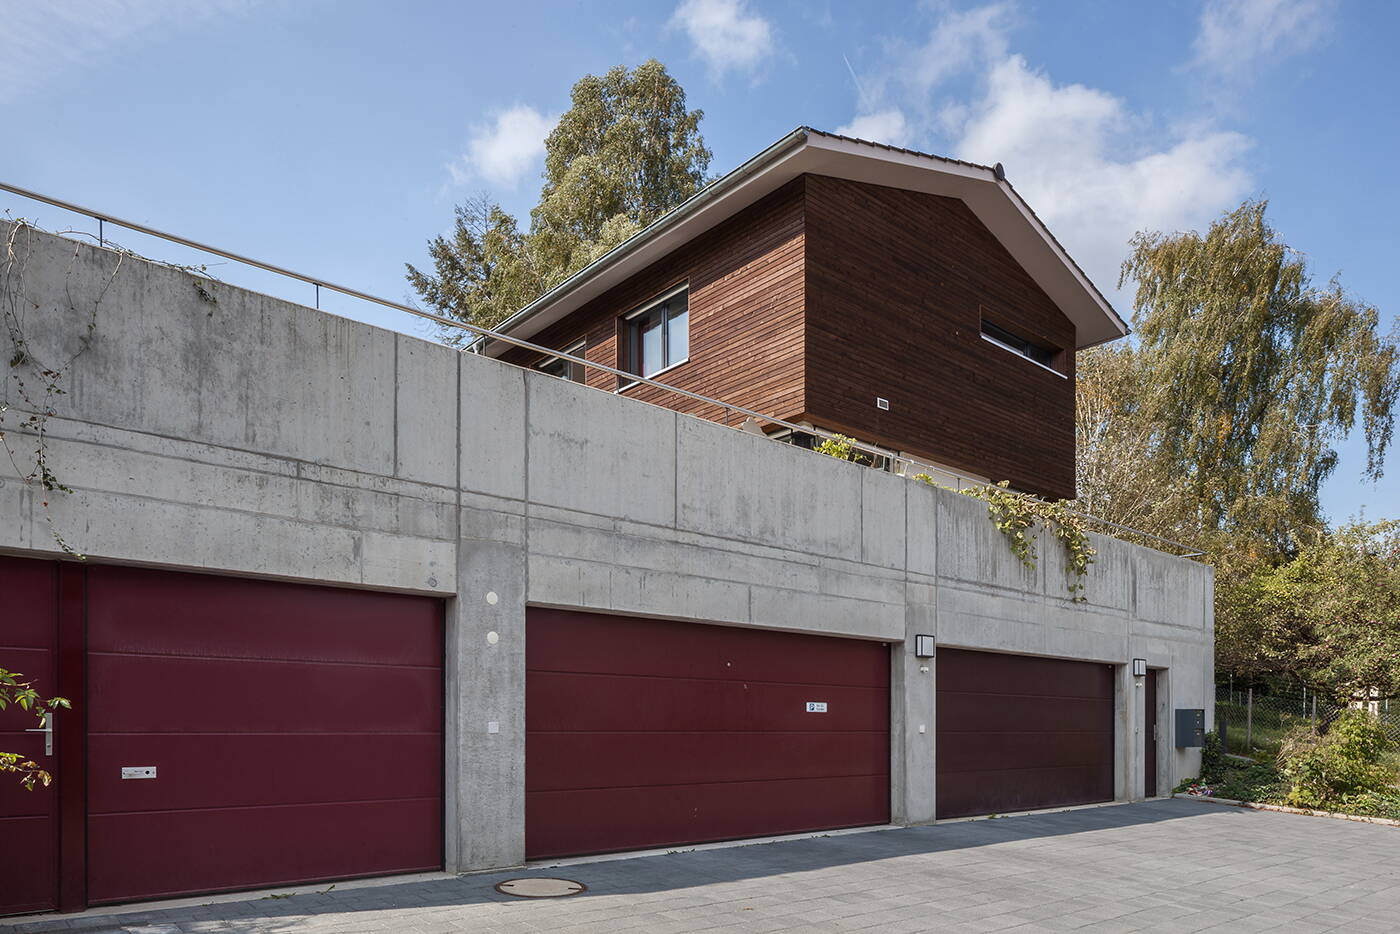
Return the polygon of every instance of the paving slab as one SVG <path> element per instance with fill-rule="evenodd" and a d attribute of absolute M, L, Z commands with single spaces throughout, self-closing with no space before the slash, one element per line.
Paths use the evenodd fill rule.
<path fill-rule="evenodd" d="M 795 840 L 504 872 L 429 878 L 305 894 L 163 907 L 155 903 L 124 914 L 94 912 L 60 917 L 0 919 L 0 934 L 59 932 L 193 934 L 445 934 L 458 931 L 516 934 L 635 931 L 651 934 L 881 931 L 885 932 L 1082 931 L 1345 931 L 1349 934 L 1400 930 L 1400 828 L 1169 800 Z M 544 876 L 584 882 L 587 892 L 560 899 L 522 899 L 499 893 L 493 886 L 506 879 Z"/>

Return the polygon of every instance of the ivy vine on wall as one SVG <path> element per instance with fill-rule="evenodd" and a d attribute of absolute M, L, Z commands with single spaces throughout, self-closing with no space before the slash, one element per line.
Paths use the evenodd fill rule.
<path fill-rule="evenodd" d="M 1069 573 L 1073 576 L 1067 586 L 1074 602 L 1085 602 L 1084 580 L 1097 552 L 1090 543 L 1086 521 L 1071 509 L 1067 501 L 1050 502 L 1009 489 L 1006 480 L 997 484 L 958 490 L 962 494 L 985 501 L 991 521 L 1006 538 L 1014 555 L 1028 568 L 1036 567 L 1036 527 L 1047 528 L 1064 548 Z M 942 486 L 927 474 L 918 474 L 913 478 L 930 485 Z"/>
<path fill-rule="evenodd" d="M 125 258 L 120 251 L 114 268 L 94 298 L 81 300 L 74 297 L 74 278 L 78 247 L 77 243 L 64 279 L 63 298 L 57 306 L 47 306 L 26 294 L 25 275 L 31 253 L 30 238 L 25 233 L 38 229 L 22 219 L 10 222 L 0 256 L 0 313 L 9 347 L 5 348 L 9 382 L 15 393 L 9 402 L 0 402 L 0 440 L 20 482 L 40 488 L 45 519 L 53 540 L 64 553 L 80 559 L 85 557 L 64 538 L 54 523 L 50 502 L 54 496 L 74 492 L 53 470 L 49 441 L 50 420 L 57 416 L 57 404 L 76 361 L 90 349 L 97 325 L 99 309 Z M 71 350 L 50 351 L 47 355 L 33 345 L 26 329 L 31 317 L 69 314 L 79 319 L 76 341 Z M 6 424 L 13 417 L 13 428 Z"/>
<path fill-rule="evenodd" d="M 1071 509 L 1068 501 L 1049 502 L 1009 489 L 1008 482 L 965 489 L 956 489 L 939 483 L 927 474 L 921 473 L 914 476 L 915 480 L 982 500 L 986 503 L 991 521 L 1005 536 L 1014 555 L 1029 569 L 1037 566 L 1036 533 L 1038 527 L 1048 528 L 1065 550 L 1068 569 L 1072 577 L 1067 588 L 1074 602 L 1085 602 L 1084 580 L 1097 552 L 1090 543 L 1086 521 Z M 822 441 L 815 451 L 841 460 L 869 464 L 871 459 L 854 446 L 854 439 L 841 435 Z"/>

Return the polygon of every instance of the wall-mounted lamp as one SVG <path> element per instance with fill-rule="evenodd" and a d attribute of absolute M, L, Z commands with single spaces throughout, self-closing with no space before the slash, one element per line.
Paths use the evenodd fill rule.
<path fill-rule="evenodd" d="M 915 655 L 919 658 L 931 658 L 935 656 L 935 638 L 931 635 L 916 635 L 915 640 Z"/>
<path fill-rule="evenodd" d="M 1147 660 L 1142 658 L 1134 658 L 1132 661 L 1132 675 L 1137 678 L 1145 677 L 1147 673 Z"/>

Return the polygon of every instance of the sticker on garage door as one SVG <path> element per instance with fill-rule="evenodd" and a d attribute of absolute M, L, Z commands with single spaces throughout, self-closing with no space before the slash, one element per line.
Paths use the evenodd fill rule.
<path fill-rule="evenodd" d="M 813 713 L 827 713 L 827 702 L 812 702 L 810 701 L 806 703 L 806 712 Z"/>

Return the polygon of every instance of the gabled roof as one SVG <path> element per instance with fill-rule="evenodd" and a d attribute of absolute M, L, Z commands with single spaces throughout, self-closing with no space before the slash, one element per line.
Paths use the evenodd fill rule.
<path fill-rule="evenodd" d="M 1076 327 L 1076 346 L 1081 349 L 1127 335 L 1127 325 L 1006 179 L 1000 169 L 800 127 L 706 188 L 506 319 L 495 329 L 525 340 L 798 176 L 814 174 L 961 199 Z M 509 347 L 488 338 L 481 341 L 483 353 L 497 357 Z"/>

